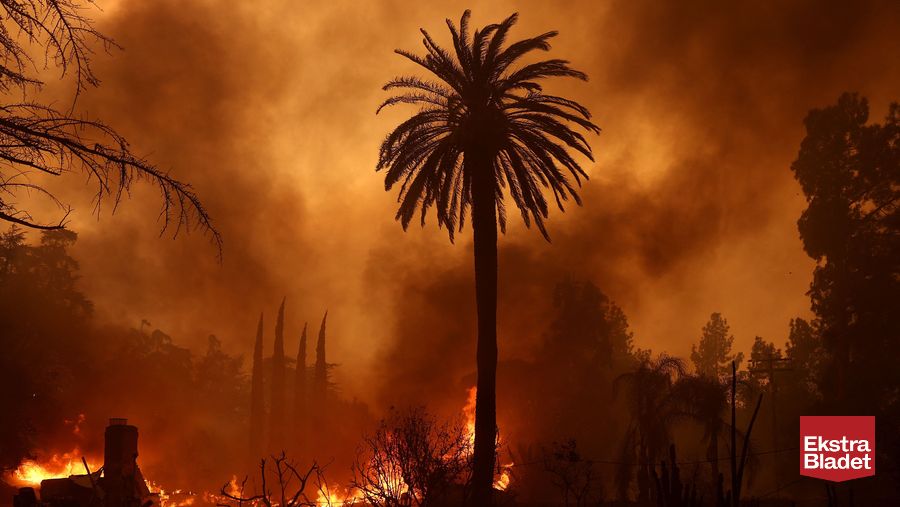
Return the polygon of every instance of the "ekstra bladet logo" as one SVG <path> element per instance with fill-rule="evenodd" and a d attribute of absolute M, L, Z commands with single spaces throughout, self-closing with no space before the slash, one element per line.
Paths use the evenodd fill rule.
<path fill-rule="evenodd" d="M 875 475 L 875 416 L 800 416 L 800 475 L 837 482 Z"/>

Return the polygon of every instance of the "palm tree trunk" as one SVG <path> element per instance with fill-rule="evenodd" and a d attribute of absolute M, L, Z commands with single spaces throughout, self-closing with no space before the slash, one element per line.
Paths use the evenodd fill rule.
<path fill-rule="evenodd" d="M 473 201 L 472 206 L 477 317 L 477 388 L 475 418 L 475 436 L 473 460 L 473 505 L 486 506 L 492 504 L 493 471 L 495 458 L 496 436 L 496 374 L 498 353 L 496 316 L 498 267 L 496 205 L 494 174 L 490 157 L 480 157 L 473 175 Z"/>

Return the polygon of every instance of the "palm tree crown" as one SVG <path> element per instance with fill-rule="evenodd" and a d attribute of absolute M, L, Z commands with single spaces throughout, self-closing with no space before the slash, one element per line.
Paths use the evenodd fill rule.
<path fill-rule="evenodd" d="M 590 147 L 584 136 L 571 127 L 579 126 L 597 134 L 600 129 L 590 121 L 590 111 L 574 101 L 543 93 L 539 80 L 557 75 L 587 80 L 586 74 L 570 68 L 566 60 L 550 59 L 513 68 L 516 61 L 533 50 L 550 50 L 549 42 L 558 32 L 552 31 L 504 46 L 507 35 L 519 16 L 513 14 L 499 24 L 491 24 L 469 35 L 470 12 L 466 10 L 461 19 L 459 29 L 448 19 L 447 24 L 452 36 L 454 54 L 438 45 L 426 31 L 422 30 L 427 55 L 421 56 L 400 49 L 395 52 L 428 69 L 437 79 L 428 80 L 415 77 L 398 77 L 388 82 L 383 89 L 398 91 L 377 109 L 403 102 L 418 105 L 422 108 L 392 131 L 381 145 L 378 170 L 387 169 L 385 184 L 387 191 L 400 182 L 399 207 L 396 217 L 406 229 L 419 207 L 423 226 L 428 208 L 435 205 L 439 228 L 446 226 L 452 242 L 456 229 L 461 231 L 473 200 L 473 181 L 489 179 L 501 231 L 505 231 L 504 190 L 506 186 L 527 227 L 533 221 L 547 239 L 544 221 L 548 215 L 548 205 L 541 188 L 550 188 L 560 210 L 569 197 L 582 204 L 577 192 L 567 176 L 567 171 L 579 186 L 587 174 L 565 148 L 570 147 L 593 160 Z M 492 169 L 494 174 L 478 175 Z"/>

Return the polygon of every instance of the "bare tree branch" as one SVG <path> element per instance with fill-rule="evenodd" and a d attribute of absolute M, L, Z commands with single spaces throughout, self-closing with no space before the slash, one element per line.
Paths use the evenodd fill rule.
<path fill-rule="evenodd" d="M 162 221 L 161 233 L 174 228 L 173 236 L 196 227 L 209 234 L 221 258 L 222 237 L 213 226 L 209 215 L 191 186 L 176 179 L 132 151 L 126 139 L 103 122 L 74 115 L 74 107 L 79 95 L 86 87 L 99 85 L 99 80 L 91 69 L 92 48 L 99 42 L 106 50 L 117 46 L 115 42 L 93 28 L 92 21 L 82 12 L 93 5 L 92 0 L 0 0 L 0 12 L 8 22 L 0 24 L 0 93 L 19 88 L 24 98 L 21 102 L 0 105 L 0 219 L 37 229 L 63 229 L 71 208 L 61 203 L 50 191 L 36 183 L 12 184 L 14 178 L 32 172 L 53 177 L 81 171 L 95 185 L 94 212 L 99 215 L 102 202 L 111 200 L 113 213 L 135 180 L 149 181 L 159 189 L 163 201 L 159 216 Z M 71 109 L 66 112 L 29 100 L 29 95 L 43 83 L 28 73 L 40 70 L 30 55 L 29 48 L 35 46 L 43 48 L 44 68 L 55 67 L 60 69 L 60 77 L 73 76 L 75 88 Z M 22 209 L 16 198 L 20 190 L 36 190 L 48 197 L 66 212 L 62 219 L 51 221 L 35 220 L 27 209 Z"/>

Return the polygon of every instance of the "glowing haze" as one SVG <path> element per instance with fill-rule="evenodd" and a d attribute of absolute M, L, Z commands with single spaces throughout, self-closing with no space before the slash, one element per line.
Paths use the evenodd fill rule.
<path fill-rule="evenodd" d="M 588 106 L 604 132 L 591 140 L 598 162 L 586 165 L 592 178 L 583 189 L 585 206 L 551 216 L 551 245 L 515 221 L 501 241 L 500 357 L 526 357 L 545 327 L 554 283 L 566 276 L 591 279 L 627 312 L 638 346 L 685 356 L 711 311 L 725 314 L 741 349 L 747 350 L 756 334 L 783 344 L 789 318 L 808 315 L 807 289 L 813 265 L 803 252 L 794 224 L 805 203 L 789 169 L 803 135 L 802 120 L 808 109 L 833 103 L 842 91 L 857 91 L 870 98 L 875 121 L 900 89 L 900 68 L 886 60 L 900 51 L 892 20 L 897 20 L 897 2 L 830 5 L 818 1 L 760 2 L 474 2 L 237 2 L 132 0 L 101 4 L 97 25 L 126 49 L 95 58 L 103 86 L 84 95 L 79 107 L 119 128 L 140 152 L 195 186 L 226 239 L 223 265 L 201 235 L 159 236 L 158 202 L 152 189 L 142 188 L 112 216 L 104 212 L 98 222 L 90 213 L 90 190 L 69 179 L 67 193 L 78 206 L 71 225 L 81 235 L 74 255 L 81 261 L 84 289 L 97 305 L 99 319 L 137 326 L 143 318 L 190 346 L 202 347 L 208 334 L 217 334 L 228 351 L 249 353 L 259 311 L 266 311 L 269 334 L 278 302 L 287 295 L 287 349 L 295 348 L 304 319 L 315 326 L 329 309 L 329 359 L 342 364 L 337 376 L 344 392 L 367 399 L 418 398 L 447 388 L 472 369 L 474 352 L 474 312 L 470 233 L 451 245 L 433 221 L 404 233 L 394 219 L 395 195 L 384 192 L 382 175 L 374 173 L 379 141 L 408 110 L 373 113 L 385 95 L 379 87 L 394 75 L 421 72 L 391 51 L 420 48 L 419 26 L 447 41 L 444 20 L 472 7 L 476 26 L 497 21 L 516 10 L 522 15 L 512 37 L 560 30 L 551 53 L 589 74 L 590 82 L 558 82 L 549 87 Z"/>

